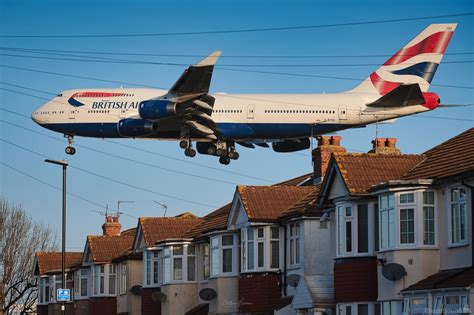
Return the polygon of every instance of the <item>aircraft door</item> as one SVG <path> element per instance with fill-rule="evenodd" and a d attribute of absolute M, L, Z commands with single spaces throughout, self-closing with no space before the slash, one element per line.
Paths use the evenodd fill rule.
<path fill-rule="evenodd" d="M 69 115 L 69 119 L 75 119 L 76 109 L 77 108 L 73 107 L 70 109 Z"/>
<path fill-rule="evenodd" d="M 250 119 L 254 119 L 255 111 L 255 105 L 253 104 L 249 104 L 248 107 L 247 114 L 247 118 Z"/>
<path fill-rule="evenodd" d="M 338 109 L 339 116 L 339 120 L 347 120 L 347 107 L 346 105 L 342 105 L 340 106 L 339 107 L 339 111 Z"/>

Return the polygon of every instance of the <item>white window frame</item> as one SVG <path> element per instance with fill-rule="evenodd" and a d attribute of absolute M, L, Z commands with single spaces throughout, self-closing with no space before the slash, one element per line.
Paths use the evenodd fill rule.
<path fill-rule="evenodd" d="M 117 296 L 117 270 L 115 264 L 105 264 L 101 265 L 91 265 L 92 274 L 91 279 L 92 277 L 92 292 L 90 292 L 90 297 L 111 296 Z M 111 280 L 115 282 L 115 288 L 114 293 L 110 293 L 109 289 Z M 101 279 L 103 279 L 103 291 L 104 292 L 100 291 L 100 287 Z"/>
<path fill-rule="evenodd" d="M 416 205 L 412 206 L 410 206 L 403 204 L 403 206 L 398 207 L 398 244 L 400 247 L 404 247 L 408 246 L 411 247 L 417 243 L 417 210 Z M 402 242 L 402 215 L 402 211 L 407 211 L 407 215 L 408 215 L 408 211 L 412 211 L 413 217 L 412 219 L 413 223 L 413 232 L 409 231 L 405 232 L 408 238 L 408 234 L 413 234 L 413 242 Z M 411 220 L 403 220 L 403 221 L 407 223 L 407 227 Z"/>
<path fill-rule="evenodd" d="M 468 190 L 463 186 L 453 186 L 448 188 L 447 201 L 448 227 L 448 237 L 449 247 L 465 246 L 469 244 L 469 238 L 468 205 Z M 453 240 L 453 233 L 460 234 L 460 232 L 453 231 L 453 224 L 456 225 L 456 229 L 459 230 L 461 226 L 461 220 L 464 220 L 465 226 L 464 239 L 461 239 L 459 234 L 459 240 Z M 452 198 L 453 191 L 457 190 L 458 194 L 461 189 L 465 191 L 464 197 L 462 198 L 459 196 L 457 200 L 453 201 Z M 453 222 L 454 218 L 453 213 L 453 206 L 457 205 L 456 209 L 458 214 L 459 221 Z M 464 205 L 464 210 L 463 219 L 461 216 L 461 206 Z"/>
<path fill-rule="evenodd" d="M 216 235 L 210 238 L 210 262 L 211 267 L 210 278 L 228 276 L 233 276 L 238 274 L 238 243 L 238 235 L 234 234 L 230 234 L 226 234 Z M 231 262 L 230 271 L 224 272 L 224 250 L 231 250 Z M 229 237 L 233 240 L 231 245 L 224 245 L 224 239 Z"/>
<path fill-rule="evenodd" d="M 395 241 L 396 235 L 395 226 L 396 228 L 395 222 L 396 218 L 395 211 L 395 195 L 393 192 L 386 194 L 380 195 L 378 204 L 379 210 L 379 249 L 380 251 L 392 249 L 395 247 Z M 386 203 L 383 202 L 386 197 Z M 384 222 L 384 217 L 386 218 L 386 222 Z M 392 201 L 392 204 L 389 202 Z"/>
<path fill-rule="evenodd" d="M 127 293 L 127 289 L 128 283 L 127 284 L 128 278 L 128 264 L 127 262 L 123 262 L 121 263 L 120 264 L 120 295 L 123 295 Z"/>
<path fill-rule="evenodd" d="M 421 201 L 422 207 L 422 211 L 421 215 L 422 223 L 422 229 L 421 242 L 422 246 L 427 246 L 425 247 L 433 246 L 433 247 L 437 246 L 437 213 L 438 215 L 437 207 L 436 192 L 432 190 L 425 190 L 421 192 L 422 199 Z M 433 233 L 433 240 L 434 240 L 433 244 L 425 244 L 425 237 L 427 233 Z M 425 193 L 433 194 L 433 203 L 425 202 Z M 433 220 L 429 219 L 425 216 L 427 209 L 433 209 Z M 433 221 L 433 231 L 427 231 L 427 221 Z"/>
<path fill-rule="evenodd" d="M 358 315 L 358 309 L 359 305 L 367 305 L 368 315 L 374 315 L 375 313 L 375 305 L 379 304 L 378 302 L 368 301 L 365 302 L 361 301 L 362 302 L 344 303 L 338 303 L 337 302 L 335 315 Z M 347 313 L 348 307 L 350 307 L 350 314 L 348 311 Z"/>
<path fill-rule="evenodd" d="M 189 282 L 195 282 L 197 278 L 196 261 L 197 263 L 196 250 L 196 245 L 192 244 L 188 244 L 185 249 L 186 249 L 186 280 Z M 190 279 L 190 270 L 194 271 L 193 272 L 194 279 Z M 190 250 L 192 247 L 192 251 Z M 191 260 L 193 260 L 192 264 Z"/>
<path fill-rule="evenodd" d="M 184 283 L 195 283 L 197 279 L 196 266 L 196 245 L 191 243 L 174 243 L 163 245 L 162 250 L 162 254 L 160 264 L 162 267 L 162 272 L 159 278 L 159 282 L 163 285 L 169 284 Z M 194 280 L 188 280 L 188 246 L 194 246 L 194 254 L 190 255 L 195 258 L 194 261 Z M 181 279 L 175 278 L 175 259 L 181 259 Z M 182 250 L 181 254 L 178 254 L 175 249 L 180 246 Z"/>
<path fill-rule="evenodd" d="M 49 303 L 52 302 L 51 295 L 51 280 L 49 276 L 43 276 L 39 278 L 38 285 L 38 304 L 40 305 L 44 305 Z"/>
<path fill-rule="evenodd" d="M 161 252 L 155 249 L 153 250 L 145 250 L 143 253 L 143 260 L 144 264 L 143 273 L 144 274 L 143 285 L 145 287 L 157 287 L 161 285 L 160 278 L 161 273 L 160 267 L 161 269 L 160 258 Z"/>
<path fill-rule="evenodd" d="M 202 263 L 203 263 L 202 267 L 203 267 L 202 271 L 203 275 L 203 280 L 206 281 L 209 279 L 210 275 L 210 245 L 206 243 L 202 245 L 203 257 Z"/>
<path fill-rule="evenodd" d="M 300 266 L 301 260 L 301 223 L 299 222 L 297 223 L 292 223 L 288 225 L 288 256 L 289 268 L 295 268 Z"/>
<path fill-rule="evenodd" d="M 90 273 L 90 269 L 86 269 L 79 269 L 74 272 L 74 298 L 77 299 L 85 299 L 89 297 L 89 284 L 90 280 L 89 277 Z M 85 280 L 85 283 L 86 295 L 82 295 L 82 291 L 83 287 L 82 284 L 82 280 Z"/>
<path fill-rule="evenodd" d="M 271 271 L 277 271 L 281 269 L 283 258 L 285 253 L 282 247 L 283 242 L 282 238 L 284 237 L 283 228 L 277 225 L 255 225 L 247 227 L 241 229 L 240 260 L 240 271 L 243 273 L 262 272 Z M 278 242 L 278 267 L 271 267 L 271 246 L 272 242 Z M 271 230 L 273 228 L 278 228 L 278 239 L 272 237 Z M 234 269 L 237 274 L 238 271 L 238 262 L 239 257 L 234 257 Z M 262 250 L 261 253 L 263 260 L 263 265 L 259 265 L 259 245 Z M 234 253 L 238 249 L 239 243 L 234 241 Z M 253 239 L 249 240 L 248 238 L 249 234 L 253 234 Z M 263 235 L 259 237 L 259 229 L 261 232 L 263 228 Z M 248 267 L 253 264 L 253 269 Z M 249 247 L 249 243 L 253 245 Z"/>

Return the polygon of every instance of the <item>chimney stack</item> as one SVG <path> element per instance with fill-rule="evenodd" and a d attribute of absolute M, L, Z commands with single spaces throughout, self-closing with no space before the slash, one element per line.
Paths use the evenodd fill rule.
<path fill-rule="evenodd" d="M 332 155 L 333 154 L 342 154 L 346 152 L 345 148 L 341 146 L 341 136 L 317 136 L 318 143 L 318 147 L 312 151 L 312 155 L 314 167 L 314 175 L 315 179 L 324 177 L 327 168 Z"/>
<path fill-rule="evenodd" d="M 401 150 L 396 147 L 397 139 L 395 138 L 377 138 L 374 140 L 372 140 L 373 148 L 367 153 L 373 153 L 383 155 L 401 155 Z"/>
<path fill-rule="evenodd" d="M 113 215 L 107 214 L 105 217 L 105 222 L 102 226 L 104 236 L 119 236 L 121 231 L 121 225 L 119 222 L 119 215 Z"/>

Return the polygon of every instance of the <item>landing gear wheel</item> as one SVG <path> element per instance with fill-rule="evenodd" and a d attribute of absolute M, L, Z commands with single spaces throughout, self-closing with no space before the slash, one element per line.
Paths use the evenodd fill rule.
<path fill-rule="evenodd" d="M 66 154 L 70 155 L 74 155 L 76 153 L 76 149 L 75 148 L 71 146 L 67 146 L 65 149 Z"/>
<path fill-rule="evenodd" d="M 210 146 L 207 150 L 207 154 L 212 155 L 216 155 L 217 148 L 214 145 Z"/>
<path fill-rule="evenodd" d="M 230 151 L 228 154 L 228 158 L 230 159 L 237 160 L 239 157 L 239 153 L 236 151 Z"/>
<path fill-rule="evenodd" d="M 227 151 L 223 149 L 219 148 L 216 152 L 219 157 L 223 158 L 227 158 Z"/>
<path fill-rule="evenodd" d="M 189 146 L 189 141 L 185 140 L 181 140 L 179 144 L 180 148 L 185 149 L 187 149 Z"/>
<path fill-rule="evenodd" d="M 185 155 L 189 157 L 194 157 L 196 156 L 196 152 L 193 148 L 189 147 L 190 148 L 186 148 L 185 151 Z"/>
<path fill-rule="evenodd" d="M 230 163 L 230 159 L 226 157 L 220 157 L 219 160 L 220 163 L 224 165 L 228 165 Z"/>

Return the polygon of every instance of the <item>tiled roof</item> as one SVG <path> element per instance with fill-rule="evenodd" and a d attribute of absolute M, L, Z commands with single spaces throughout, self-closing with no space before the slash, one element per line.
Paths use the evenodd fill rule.
<path fill-rule="evenodd" d="M 467 267 L 469 268 L 452 269 L 440 271 L 438 273 L 431 275 L 424 279 L 410 286 L 402 291 L 430 290 L 436 289 L 460 287 L 468 287 L 474 285 L 474 267 Z"/>
<path fill-rule="evenodd" d="M 288 180 L 274 184 L 273 186 L 298 186 L 303 183 L 304 183 L 313 178 L 313 173 L 311 172 L 312 173 L 305 174 Z"/>
<path fill-rule="evenodd" d="M 183 237 L 186 232 L 201 222 L 203 220 L 193 215 L 186 215 L 188 216 L 168 217 L 164 218 L 152 217 L 141 217 L 139 221 L 144 237 L 145 242 L 148 247 L 153 246 L 158 241 L 167 239 Z"/>
<path fill-rule="evenodd" d="M 319 195 L 321 184 L 313 186 L 314 190 L 310 192 L 304 197 L 295 203 L 282 213 L 279 219 L 286 219 L 298 216 L 313 216 L 317 217 L 323 214 L 324 210 L 320 207 L 318 207 L 317 203 L 317 199 Z"/>
<path fill-rule="evenodd" d="M 62 253 L 60 252 L 36 252 L 37 266 L 37 271 L 36 271 L 39 275 L 43 275 L 48 273 L 57 272 L 61 273 Z M 66 264 L 66 269 L 69 269 L 76 264 L 81 263 L 83 254 L 82 252 L 65 252 Z"/>
<path fill-rule="evenodd" d="M 406 173 L 425 158 L 421 155 L 383 155 L 371 153 L 352 153 L 335 155 L 333 157 L 336 162 L 343 177 L 347 188 L 351 194 L 364 194 L 371 186 L 392 180 L 400 179 Z"/>
<path fill-rule="evenodd" d="M 461 173 L 470 172 L 474 172 L 474 128 L 471 128 L 466 131 L 448 140 L 429 150 L 424 153 L 426 159 L 407 173 L 402 179 L 440 179 L 457 175 Z"/>
<path fill-rule="evenodd" d="M 314 186 L 303 187 L 283 186 L 238 186 L 237 189 L 250 222 L 251 221 L 263 221 L 267 222 L 276 220 L 280 215 L 292 205 L 307 195 L 314 190 Z"/>
<path fill-rule="evenodd" d="M 200 235 L 210 231 L 215 230 L 225 229 L 227 225 L 227 221 L 229 213 L 230 213 L 231 205 L 230 203 L 210 213 L 202 218 L 202 222 L 198 224 L 192 228 L 187 232 L 184 235 L 185 238 L 192 238 L 200 236 Z"/>
<path fill-rule="evenodd" d="M 89 251 L 92 262 L 97 263 L 106 263 L 111 262 L 115 258 L 123 254 L 124 252 L 132 247 L 133 242 L 136 230 L 136 228 L 130 229 L 123 232 L 118 236 L 87 236 L 87 242 L 89 247 Z"/>

